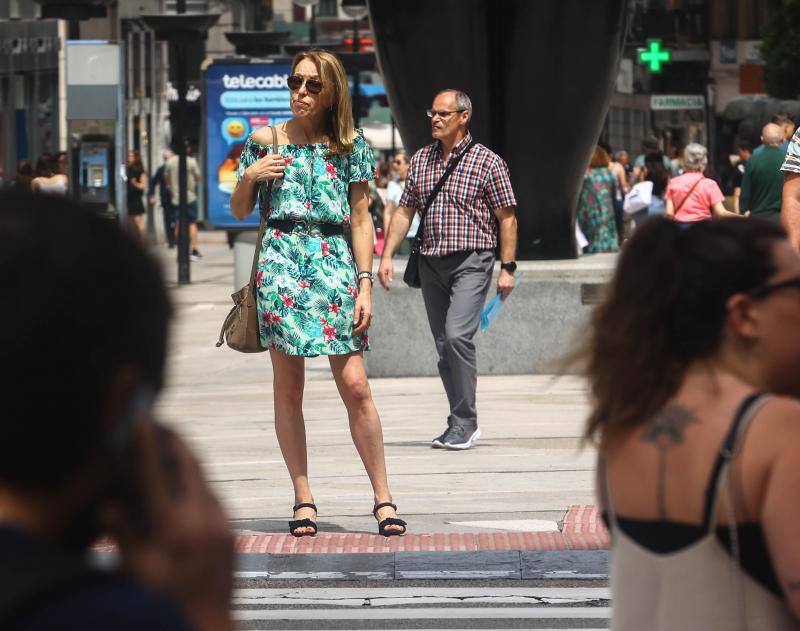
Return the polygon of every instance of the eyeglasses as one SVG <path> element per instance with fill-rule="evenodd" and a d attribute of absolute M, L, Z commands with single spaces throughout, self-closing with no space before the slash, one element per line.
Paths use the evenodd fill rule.
<path fill-rule="evenodd" d="M 300 90 L 304 83 L 308 92 L 311 94 L 319 94 L 323 88 L 323 84 L 319 79 L 311 78 L 306 78 L 300 75 L 292 74 L 287 79 L 287 84 L 291 91 L 296 91 Z"/>
<path fill-rule="evenodd" d="M 459 113 L 465 111 L 464 109 L 460 109 L 451 111 L 428 109 L 426 112 L 428 117 L 432 119 L 436 116 L 438 116 L 443 119 L 448 117 L 456 113 Z"/>
<path fill-rule="evenodd" d="M 394 165 L 403 165 L 404 163 L 404 161 L 400 160 L 393 160 L 392 163 Z"/>
<path fill-rule="evenodd" d="M 752 298 L 762 298 L 776 291 L 787 288 L 793 288 L 800 289 L 800 276 L 773 283 L 769 283 L 758 287 L 747 292 L 747 295 Z"/>

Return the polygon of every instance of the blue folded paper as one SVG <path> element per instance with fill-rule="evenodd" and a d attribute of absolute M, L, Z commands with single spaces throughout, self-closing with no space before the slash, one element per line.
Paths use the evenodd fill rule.
<path fill-rule="evenodd" d="M 486 332 L 490 326 L 491 322 L 495 319 L 502 309 L 503 304 L 502 295 L 498 292 L 495 297 L 485 306 L 481 313 L 480 318 L 481 323 L 480 327 L 482 332 Z"/>

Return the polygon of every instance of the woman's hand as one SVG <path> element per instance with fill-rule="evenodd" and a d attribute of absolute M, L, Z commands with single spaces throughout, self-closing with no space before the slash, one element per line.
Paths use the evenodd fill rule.
<path fill-rule="evenodd" d="M 371 298 L 371 291 L 372 285 L 368 279 L 362 279 L 359 288 L 359 293 L 355 301 L 354 318 L 354 323 L 353 336 L 364 332 L 370 327 L 372 315 Z"/>
<path fill-rule="evenodd" d="M 257 160 L 245 170 L 244 177 L 253 183 L 258 182 L 278 179 L 283 177 L 286 163 L 284 158 L 278 154 L 269 154 Z"/>

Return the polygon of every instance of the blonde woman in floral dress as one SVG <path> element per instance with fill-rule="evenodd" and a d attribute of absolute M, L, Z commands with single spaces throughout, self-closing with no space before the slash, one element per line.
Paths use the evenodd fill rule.
<path fill-rule="evenodd" d="M 367 332 L 371 318 L 373 226 L 368 210 L 369 193 L 368 182 L 374 178 L 374 157 L 362 134 L 354 129 L 347 76 L 337 56 L 325 51 L 315 50 L 300 53 L 293 61 L 289 82 L 293 118 L 276 126 L 278 148 L 272 146 L 272 130 L 267 127 L 252 131 L 240 156 L 239 182 L 230 200 L 234 216 L 242 220 L 252 212 L 259 195 L 266 194 L 268 182 L 272 181 L 271 212 L 259 254 L 257 289 L 261 344 L 269 350 L 273 368 L 276 435 L 295 490 L 294 517 L 289 526 L 292 536 L 316 535 L 316 508 L 308 479 L 306 437 L 302 406 L 304 383 L 304 357 L 327 355 L 338 390 L 347 410 L 352 438 L 364 464 L 374 491 L 374 513 L 380 535 L 404 535 L 407 523 L 397 518 L 388 485 L 380 420 L 371 396 L 363 362 L 363 351 L 369 350 Z M 353 252 L 342 234 L 344 225 L 351 224 Z"/>

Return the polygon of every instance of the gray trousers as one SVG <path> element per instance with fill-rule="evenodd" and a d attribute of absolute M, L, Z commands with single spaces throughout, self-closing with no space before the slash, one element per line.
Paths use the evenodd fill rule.
<path fill-rule="evenodd" d="M 480 316 L 491 281 L 495 257 L 493 250 L 481 250 L 453 254 L 441 257 L 421 256 L 420 273 L 422 294 L 439 358 L 438 369 L 449 401 L 450 413 L 448 424 L 469 427 L 477 426 L 476 394 L 477 374 L 475 345 L 473 339 L 478 327 Z"/>

